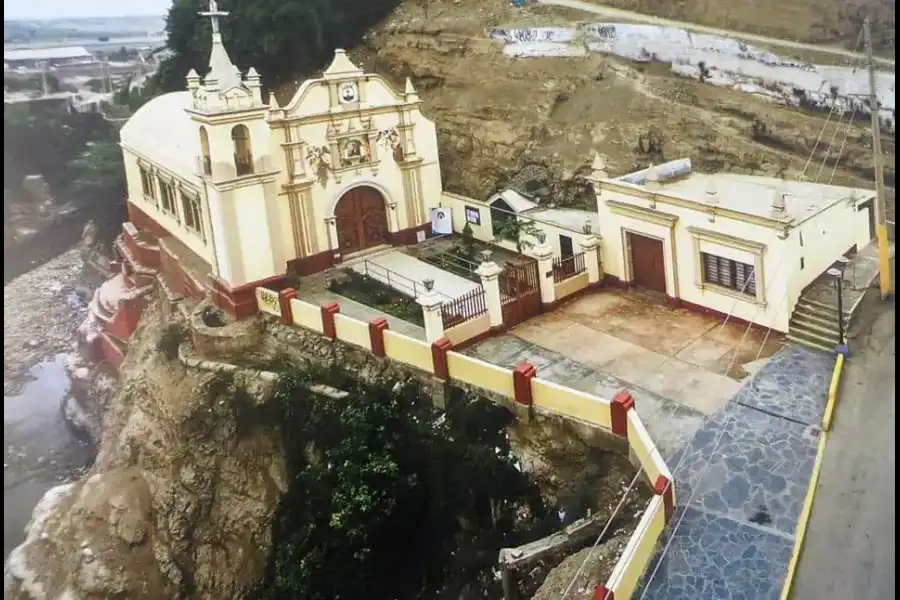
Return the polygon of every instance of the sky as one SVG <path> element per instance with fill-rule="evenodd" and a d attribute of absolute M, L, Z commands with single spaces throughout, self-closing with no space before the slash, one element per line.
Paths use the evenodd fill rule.
<path fill-rule="evenodd" d="M 107 17 L 141 15 L 165 15 L 173 0 L 5 0 L 4 5 L 4 20 L 19 19 L 72 18 L 79 17 Z"/>

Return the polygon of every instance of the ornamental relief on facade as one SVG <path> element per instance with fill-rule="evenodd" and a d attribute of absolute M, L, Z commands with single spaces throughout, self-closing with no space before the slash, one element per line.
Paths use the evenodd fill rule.
<path fill-rule="evenodd" d="M 307 148 L 307 153 L 306 160 L 316 177 L 318 183 L 323 187 L 327 185 L 332 167 L 332 162 L 331 153 L 328 146 L 322 145 L 320 146 L 311 146 Z"/>
<path fill-rule="evenodd" d="M 389 128 L 378 133 L 376 137 L 376 143 L 390 150 L 395 161 L 399 163 L 403 160 L 403 150 L 400 135 L 396 128 Z"/>

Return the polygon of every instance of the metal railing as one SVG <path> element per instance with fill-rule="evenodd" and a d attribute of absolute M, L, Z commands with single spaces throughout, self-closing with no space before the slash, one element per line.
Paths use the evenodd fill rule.
<path fill-rule="evenodd" d="M 559 283 L 565 280 L 585 272 L 586 268 L 584 260 L 584 253 L 578 253 L 565 258 L 559 257 L 554 258 L 553 263 L 553 271 L 554 283 Z"/>
<path fill-rule="evenodd" d="M 442 318 L 444 329 L 450 328 L 480 316 L 487 312 L 485 298 L 485 293 L 483 288 L 480 286 L 457 298 L 443 303 L 441 307 Z"/>
<path fill-rule="evenodd" d="M 362 260 L 364 276 L 380 282 L 397 291 L 414 299 L 417 298 L 427 290 L 424 283 L 412 279 L 368 260 Z M 451 298 L 439 292 L 433 292 L 447 301 L 453 301 Z"/>

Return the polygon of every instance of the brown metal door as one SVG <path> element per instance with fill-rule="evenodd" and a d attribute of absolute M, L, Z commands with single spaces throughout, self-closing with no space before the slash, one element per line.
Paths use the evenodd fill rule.
<path fill-rule="evenodd" d="M 666 293 L 665 267 L 663 241 L 628 232 L 632 269 L 633 285 L 662 293 Z"/>
<path fill-rule="evenodd" d="M 540 313 L 541 309 L 541 303 L 537 262 L 532 260 L 516 265 L 508 264 L 500 275 L 499 280 L 501 295 L 501 303 L 503 322 L 508 327 L 512 327 Z"/>
<path fill-rule="evenodd" d="M 335 209 L 335 222 L 337 230 L 338 246 L 342 253 L 347 254 L 386 243 L 388 239 L 388 232 L 384 199 L 378 191 L 370 187 L 359 187 L 348 191 L 339 201 Z"/>

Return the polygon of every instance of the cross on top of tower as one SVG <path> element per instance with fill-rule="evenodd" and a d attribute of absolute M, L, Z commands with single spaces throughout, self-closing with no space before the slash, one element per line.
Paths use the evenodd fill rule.
<path fill-rule="evenodd" d="M 210 18 L 213 34 L 217 36 L 220 32 L 219 25 L 219 18 L 230 15 L 227 11 L 219 11 L 216 0 L 209 0 L 209 10 L 207 11 L 200 12 L 199 15 Z"/>

